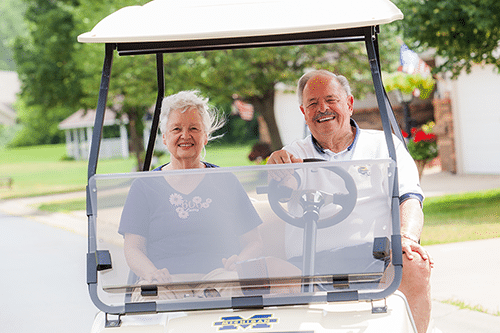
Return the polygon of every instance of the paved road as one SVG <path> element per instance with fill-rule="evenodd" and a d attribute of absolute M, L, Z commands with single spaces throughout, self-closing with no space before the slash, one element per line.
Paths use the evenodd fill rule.
<path fill-rule="evenodd" d="M 88 295 L 85 278 L 85 255 L 87 251 L 87 241 L 85 237 L 65 230 L 40 223 L 28 218 L 18 217 L 0 213 L 0 261 L 1 265 L 0 284 L 2 288 L 0 307 L 0 332 L 7 333 L 49 332 L 53 333 L 82 332 L 90 332 L 94 316 L 97 312 Z"/>

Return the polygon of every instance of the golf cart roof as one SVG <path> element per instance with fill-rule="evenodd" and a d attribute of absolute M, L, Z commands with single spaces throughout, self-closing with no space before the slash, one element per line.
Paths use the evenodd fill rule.
<path fill-rule="evenodd" d="M 84 43 L 124 43 L 203 40 L 294 34 L 372 26 L 389 23 L 403 18 L 401 11 L 388 0 L 320 0 L 300 1 L 278 0 L 186 0 L 182 1 L 162 0 L 154 0 L 142 6 L 130 6 L 116 11 L 99 22 L 91 31 L 78 36 L 78 41 Z"/>

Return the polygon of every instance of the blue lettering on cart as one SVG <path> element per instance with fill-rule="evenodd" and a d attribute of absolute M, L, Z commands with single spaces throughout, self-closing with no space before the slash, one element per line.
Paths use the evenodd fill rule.
<path fill-rule="evenodd" d="M 276 318 L 271 318 L 273 314 L 267 314 L 265 315 L 255 315 L 247 319 L 245 319 L 240 316 L 221 317 L 221 321 L 214 322 L 213 326 L 221 326 L 217 329 L 220 331 L 231 330 L 235 330 L 239 327 L 245 329 L 251 326 L 253 328 L 271 328 L 273 324 L 277 323 L 278 319 Z"/>

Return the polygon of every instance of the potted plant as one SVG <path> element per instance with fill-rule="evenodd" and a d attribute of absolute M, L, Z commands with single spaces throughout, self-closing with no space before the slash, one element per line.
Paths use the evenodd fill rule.
<path fill-rule="evenodd" d="M 430 75 L 424 76 L 418 73 L 410 74 L 398 71 L 393 73 L 385 73 L 383 76 L 383 81 L 385 89 L 389 92 L 395 90 L 400 92 L 404 96 L 408 96 L 414 95 L 419 98 L 424 99 L 428 98 L 433 90 L 435 85 L 435 79 Z"/>
<path fill-rule="evenodd" d="M 435 123 L 431 121 L 424 125 L 419 129 L 415 128 L 412 129 L 412 138 L 408 141 L 407 145 L 409 153 L 414 159 L 418 169 L 419 177 L 421 177 L 424 168 L 427 163 L 432 160 L 438 156 L 437 139 L 436 135 L 432 131 Z M 403 136 L 408 138 L 409 134 L 403 131 Z"/>

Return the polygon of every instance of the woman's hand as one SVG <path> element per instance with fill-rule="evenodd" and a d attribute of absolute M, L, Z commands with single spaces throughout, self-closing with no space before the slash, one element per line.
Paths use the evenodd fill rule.
<path fill-rule="evenodd" d="M 143 279 L 149 283 L 168 283 L 172 282 L 172 277 L 168 270 L 169 269 L 164 268 L 163 269 L 159 269 L 146 274 L 143 278 Z"/>
<path fill-rule="evenodd" d="M 231 257 L 227 258 L 223 258 L 222 261 L 223 264 L 225 269 L 229 271 L 235 271 L 236 269 L 236 263 L 241 260 L 239 260 L 239 256 L 237 255 L 232 255 Z"/>
<path fill-rule="evenodd" d="M 416 254 L 420 255 L 422 259 L 426 261 L 429 260 L 429 264 L 431 268 L 433 267 L 434 263 L 434 261 L 427 251 L 419 244 L 413 240 L 403 237 L 402 240 L 402 248 L 403 254 L 405 254 L 408 260 L 412 260 L 414 259 L 414 255 Z"/>

